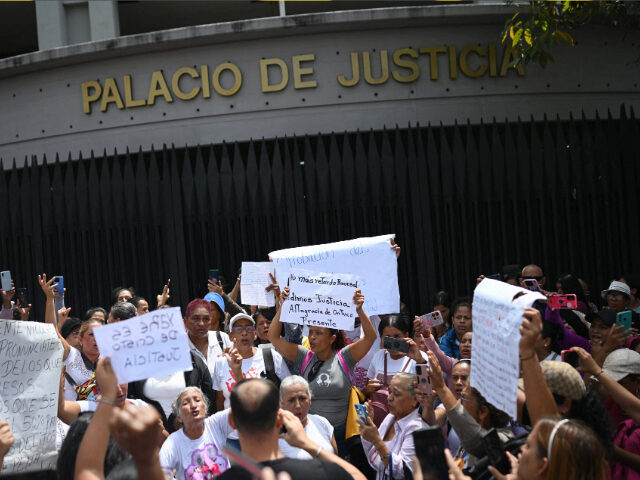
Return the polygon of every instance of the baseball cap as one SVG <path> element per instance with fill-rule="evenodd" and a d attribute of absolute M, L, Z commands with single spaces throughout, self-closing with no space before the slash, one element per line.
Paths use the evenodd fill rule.
<path fill-rule="evenodd" d="M 591 324 L 595 318 L 599 318 L 605 326 L 610 327 L 615 323 L 616 319 L 616 313 L 612 310 L 608 309 L 604 309 L 598 312 L 590 312 L 585 316 L 585 320 Z"/>
<path fill-rule="evenodd" d="M 614 351 L 606 357 L 602 368 L 605 373 L 618 382 L 629 374 L 640 374 L 640 353 L 629 349 L 623 348 Z"/>
<path fill-rule="evenodd" d="M 611 291 L 615 291 L 623 293 L 630 297 L 631 293 L 630 288 L 626 283 L 619 281 L 612 281 L 610 284 L 608 289 L 602 291 L 601 294 L 602 298 L 605 299 L 607 294 Z"/>
<path fill-rule="evenodd" d="M 209 302 L 213 302 L 218 306 L 222 313 L 226 312 L 225 311 L 225 306 L 223 298 L 220 294 L 212 292 L 210 292 L 205 295 L 204 300 Z"/>
<path fill-rule="evenodd" d="M 229 330 L 230 332 L 233 328 L 235 323 L 240 320 L 244 319 L 248 320 L 252 323 L 251 324 L 255 325 L 255 322 L 253 318 L 245 313 L 238 313 L 230 319 L 229 324 Z"/>
<path fill-rule="evenodd" d="M 552 393 L 570 398 L 575 401 L 580 400 L 586 392 L 586 387 L 584 382 L 577 370 L 567 363 L 555 361 L 543 361 L 540 364 L 547 384 Z"/>

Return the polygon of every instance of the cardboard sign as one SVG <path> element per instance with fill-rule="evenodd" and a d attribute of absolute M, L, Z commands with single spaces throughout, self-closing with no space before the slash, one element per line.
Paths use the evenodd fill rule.
<path fill-rule="evenodd" d="M 63 352 L 63 348 L 53 325 L 34 322 L 0 320 L 0 420 L 7 421 L 14 436 L 15 441 L 4 459 L 1 474 L 6 475 L 55 469 L 57 459 L 56 434 L 57 407 Z"/>
<path fill-rule="evenodd" d="M 321 273 L 303 270 L 293 270 L 289 276 L 290 295 L 282 307 L 281 322 L 346 330 L 353 330 L 357 314 L 353 298 L 355 290 L 359 288 L 359 279 L 355 275 L 345 274 L 333 274 Z"/>
<path fill-rule="evenodd" d="M 94 328 L 93 332 L 102 358 L 109 356 L 119 384 L 170 374 L 179 371 L 192 371 L 192 365 L 186 333 L 179 307 L 156 310 L 155 311 L 123 321 Z"/>
<path fill-rule="evenodd" d="M 399 311 L 400 300 L 397 273 L 397 261 L 395 252 L 391 248 L 390 238 L 395 238 L 395 233 L 374 237 L 369 237 L 327 244 L 299 247 L 275 251 L 268 254 L 276 265 L 276 277 L 281 288 L 285 287 L 290 274 L 294 269 L 302 269 L 310 271 L 329 273 L 349 272 L 359 277 L 359 286 L 365 295 L 364 311 L 369 315 L 395 313 Z"/>

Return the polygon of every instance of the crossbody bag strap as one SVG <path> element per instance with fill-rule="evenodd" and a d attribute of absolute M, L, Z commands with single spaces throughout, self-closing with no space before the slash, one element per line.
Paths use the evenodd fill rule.
<path fill-rule="evenodd" d="M 388 386 L 387 381 L 387 370 L 388 372 L 387 365 L 387 352 L 386 349 L 383 353 L 384 359 L 383 363 L 384 365 L 383 384 L 384 386 Z"/>
<path fill-rule="evenodd" d="M 303 361 L 301 369 L 301 374 L 304 375 L 304 373 L 310 362 L 312 357 L 314 355 L 312 351 L 308 351 Z"/>

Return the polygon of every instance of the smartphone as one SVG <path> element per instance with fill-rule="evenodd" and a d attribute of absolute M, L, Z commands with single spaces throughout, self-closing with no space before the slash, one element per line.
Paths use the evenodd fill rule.
<path fill-rule="evenodd" d="M 218 282 L 219 278 L 219 269 L 209 269 L 208 275 L 208 279 L 213 281 L 216 283 Z"/>
<path fill-rule="evenodd" d="M 575 368 L 581 367 L 581 360 L 577 352 L 569 350 L 561 350 L 561 357 L 562 361 L 569 364 Z"/>
<path fill-rule="evenodd" d="M 449 470 L 444 453 L 445 442 L 441 427 L 437 426 L 433 426 L 421 430 L 417 430 L 412 433 L 414 440 L 416 455 L 420 463 L 424 479 L 449 480 Z"/>
<path fill-rule="evenodd" d="M 227 444 L 223 449 L 223 453 L 228 457 L 232 464 L 238 466 L 242 468 L 248 472 L 255 478 L 262 478 L 262 468 L 258 464 L 235 448 Z"/>
<path fill-rule="evenodd" d="M 540 292 L 540 288 L 538 283 L 536 279 L 524 279 L 523 281 L 524 283 L 526 288 L 532 291 Z"/>
<path fill-rule="evenodd" d="M 25 288 L 17 288 L 16 291 L 16 300 L 19 306 L 23 307 L 27 307 L 28 305 L 26 298 L 27 289 Z"/>
<path fill-rule="evenodd" d="M 404 353 L 409 353 L 410 347 L 408 343 L 402 339 L 386 336 L 383 339 L 383 349 Z"/>
<path fill-rule="evenodd" d="M 354 404 L 355 407 L 357 418 L 359 421 L 366 425 L 368 423 L 367 420 L 368 416 L 366 408 L 367 407 L 363 404 Z"/>
<path fill-rule="evenodd" d="M 440 311 L 436 310 L 436 311 L 422 315 L 420 318 L 425 329 L 435 327 L 443 324 L 444 322 L 442 315 Z"/>
<path fill-rule="evenodd" d="M 430 381 L 430 377 L 427 369 L 428 365 L 426 364 L 415 364 L 416 372 L 418 379 L 418 385 L 417 390 L 424 394 L 431 395 L 433 392 L 432 386 Z"/>
<path fill-rule="evenodd" d="M 11 275 L 10 271 L 4 271 L 0 272 L 0 277 L 1 289 L 4 291 L 10 291 L 12 287 L 11 282 Z"/>
<path fill-rule="evenodd" d="M 482 441 L 487 455 L 489 459 L 490 465 L 494 466 L 498 471 L 504 475 L 510 473 L 511 469 L 511 464 L 505 452 L 501 441 L 498 436 L 497 430 L 493 428 L 482 436 Z"/>
<path fill-rule="evenodd" d="M 501 281 L 502 279 L 501 275 L 499 273 L 495 273 L 497 274 L 488 275 L 484 278 Z"/>
<path fill-rule="evenodd" d="M 632 312 L 628 310 L 627 311 L 623 311 L 616 314 L 616 325 L 621 326 L 619 325 L 623 326 L 625 331 L 630 329 L 632 324 Z"/>
<path fill-rule="evenodd" d="M 559 309 L 577 309 L 577 299 L 576 295 L 572 294 L 568 294 L 566 295 L 551 295 L 548 299 L 547 304 L 550 308 Z"/>
<path fill-rule="evenodd" d="M 57 283 L 56 290 L 60 296 L 64 296 L 64 281 L 63 276 L 56 276 L 53 283 Z"/>

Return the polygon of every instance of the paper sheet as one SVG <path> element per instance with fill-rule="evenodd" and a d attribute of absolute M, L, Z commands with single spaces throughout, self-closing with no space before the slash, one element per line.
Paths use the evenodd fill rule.
<path fill-rule="evenodd" d="M 170 374 L 179 371 L 191 371 L 192 365 L 187 338 L 179 306 L 155 311 L 123 321 L 94 328 L 93 332 L 102 357 L 111 357 L 111 363 L 120 384 Z"/>
<path fill-rule="evenodd" d="M 359 288 L 359 279 L 356 275 L 333 273 L 321 273 L 298 269 L 291 271 L 289 277 L 290 295 L 282 306 L 281 321 L 309 326 L 317 326 L 335 329 L 348 330 L 353 330 L 357 314 L 353 298 L 355 290 Z"/>
<path fill-rule="evenodd" d="M 275 274 L 275 264 L 272 262 L 242 262 L 241 289 L 241 299 L 243 304 L 248 305 L 266 306 L 271 307 L 275 306 L 275 297 L 273 291 L 266 292 L 266 288 L 272 284 L 269 274 Z"/>
<path fill-rule="evenodd" d="M 491 279 L 485 279 L 475 288 L 473 300 L 473 339 L 470 384 L 480 392 L 488 402 L 507 413 L 514 419 L 517 415 L 517 395 L 519 372 L 519 346 L 520 334 L 519 330 L 525 308 L 531 306 L 535 300 L 546 298 L 542 294 Z M 514 301 L 516 294 L 520 296 Z"/>
<path fill-rule="evenodd" d="M 1 474 L 5 475 L 46 470 L 55 470 L 57 458 L 56 441 L 56 429 L 57 407 L 63 351 L 62 346 L 53 325 L 34 322 L 0 320 L 0 420 L 7 421 L 14 436 L 14 443 L 4 459 Z"/>
<path fill-rule="evenodd" d="M 319 272 L 332 273 L 348 272 L 359 277 L 361 289 L 365 296 L 364 310 L 368 315 L 394 313 L 399 311 L 400 300 L 398 283 L 396 254 L 391 248 L 390 239 L 395 237 L 395 233 L 373 237 L 368 237 L 334 243 L 293 248 L 271 252 L 269 256 L 276 265 L 276 278 L 283 289 L 292 270 L 296 268 Z"/>

